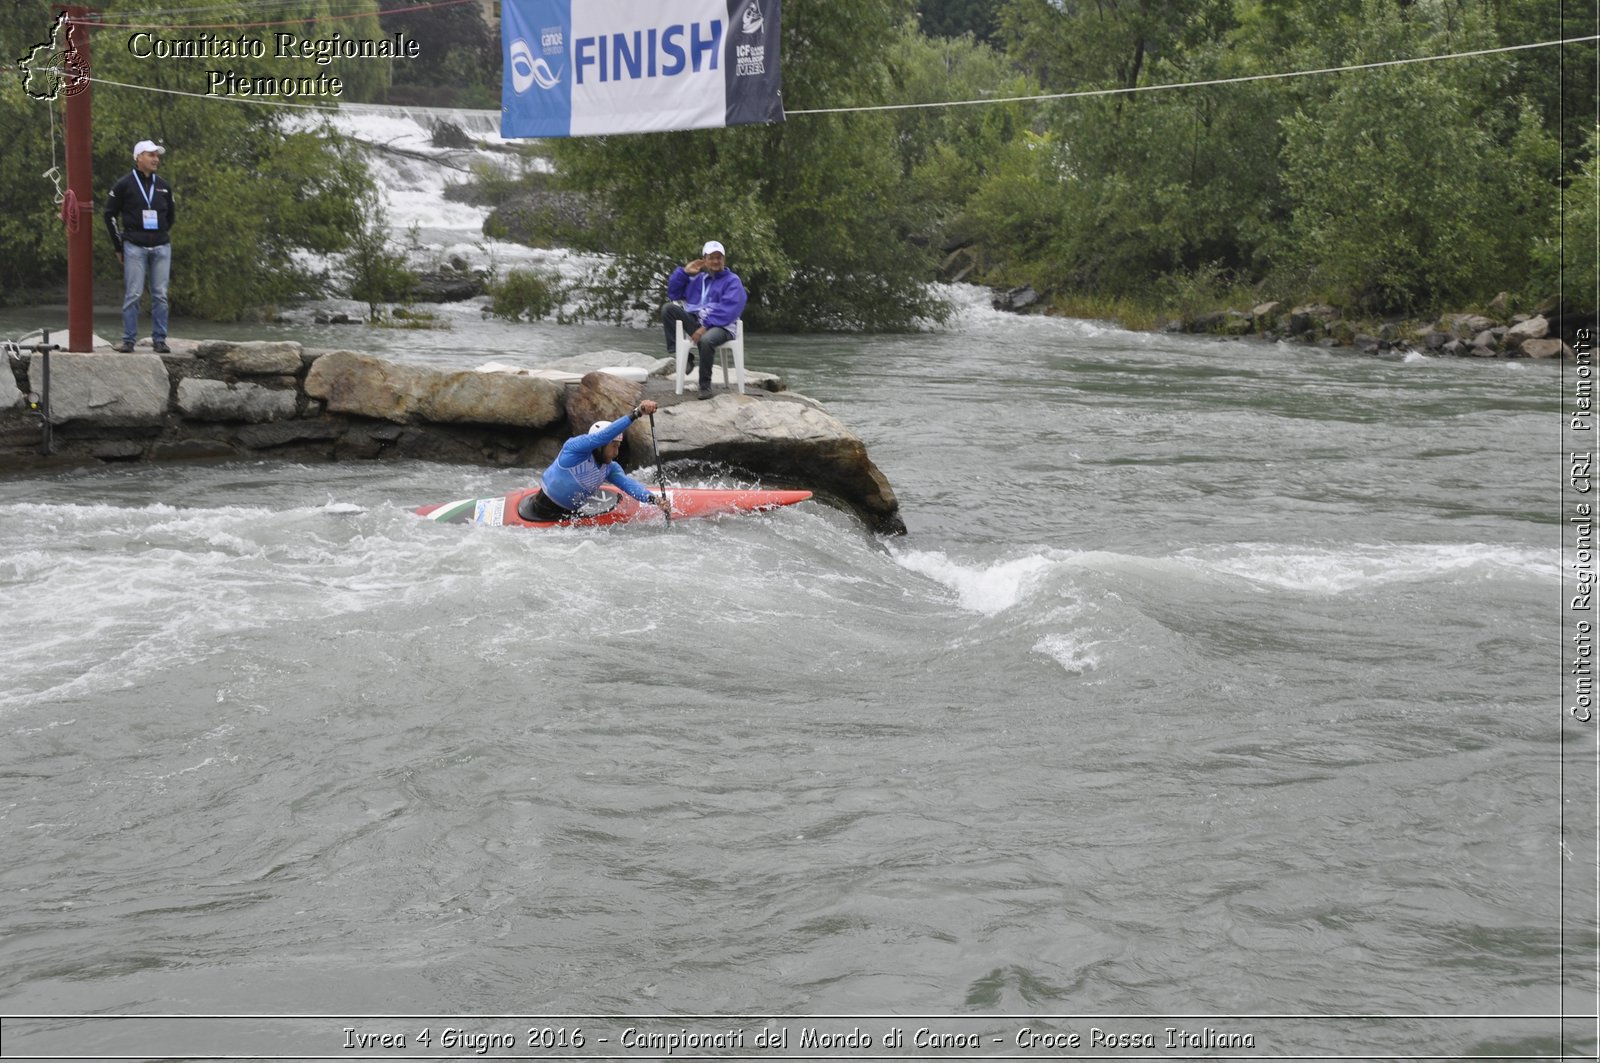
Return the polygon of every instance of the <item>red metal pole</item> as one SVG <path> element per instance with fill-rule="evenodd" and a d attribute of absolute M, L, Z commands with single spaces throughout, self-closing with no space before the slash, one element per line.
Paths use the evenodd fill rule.
<path fill-rule="evenodd" d="M 93 348 L 93 238 L 95 211 L 91 143 L 91 102 L 89 30 L 84 21 L 90 10 L 84 6 L 66 6 L 67 26 L 63 87 L 66 134 L 66 161 L 69 209 L 66 214 L 68 262 L 68 351 L 89 353 Z"/>

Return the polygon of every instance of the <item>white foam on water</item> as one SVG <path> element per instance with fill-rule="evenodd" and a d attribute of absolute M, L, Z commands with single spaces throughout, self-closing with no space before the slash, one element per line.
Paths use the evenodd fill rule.
<path fill-rule="evenodd" d="M 1008 330 L 1022 329 L 1048 331 L 1052 336 L 1071 338 L 1090 338 L 1114 333 L 1134 337 L 1108 322 L 1030 315 L 1020 315 L 1014 312 L 995 309 L 992 303 L 995 292 L 989 287 L 970 284 L 937 283 L 929 286 L 933 295 L 951 304 L 954 312 L 945 327 L 957 332 L 988 329 L 1001 324 Z"/>
<path fill-rule="evenodd" d="M 0 689 L 0 709 L 45 699 L 77 698 L 129 687 L 147 671 L 205 660 L 227 637 L 279 623 L 364 612 L 413 590 L 422 544 L 397 542 L 387 528 L 407 518 L 403 513 L 369 517 L 361 506 L 329 500 L 325 505 L 282 510 L 253 506 L 183 508 L 157 503 L 134 507 L 93 504 L 14 503 L 0 511 L 0 531 L 20 547 L 0 567 L 0 592 L 7 600 L 6 625 L 28 636 L 0 641 Z M 6 680 L 15 677 L 33 677 L 27 686 Z"/>
<path fill-rule="evenodd" d="M 489 209 L 445 198 L 446 187 L 471 182 L 473 167 L 488 166 L 509 172 L 517 160 L 505 152 L 491 149 L 514 143 L 499 137 L 497 112 L 393 107 L 367 105 L 346 107 L 331 115 L 291 116 L 289 128 L 314 129 L 326 123 L 342 138 L 367 145 L 364 156 L 386 208 L 392 240 L 404 247 L 414 225 L 424 236 L 425 252 L 411 263 L 418 268 L 429 267 L 432 259 L 460 255 L 477 267 L 487 267 L 490 259 L 501 266 L 559 264 L 569 260 L 565 253 L 529 248 L 521 244 L 491 240 L 482 233 Z M 459 126 L 486 148 L 438 148 L 432 142 L 434 126 L 444 120 Z M 336 263 L 321 256 L 307 256 L 310 264 L 327 269 Z M 536 170 L 548 170 L 548 163 L 532 159 L 527 165 Z"/>
<path fill-rule="evenodd" d="M 1100 655 L 1094 651 L 1100 640 L 1086 641 L 1071 633 L 1051 633 L 1040 637 L 1033 647 L 1033 651 L 1049 657 L 1058 663 L 1069 675 L 1081 676 L 1095 669 L 1101 662 Z"/>
<path fill-rule="evenodd" d="M 1078 576 L 1088 571 L 1137 568 L 1147 560 L 1100 552 L 1077 552 L 1046 549 L 1019 557 L 987 563 L 964 563 L 938 551 L 903 550 L 890 547 L 890 554 L 898 565 L 953 591 L 960 608 L 983 616 L 986 630 L 979 638 L 1031 638 L 1030 652 L 1050 659 L 1071 677 L 1083 677 L 1104 664 L 1104 647 L 1115 643 L 1126 620 L 1105 617 L 1098 603 L 1084 600 L 1078 590 Z"/>
<path fill-rule="evenodd" d="M 1225 548 L 1196 548 L 1179 552 L 1175 561 L 1198 571 L 1237 577 L 1263 586 L 1285 590 L 1336 595 L 1396 584 L 1501 579 L 1522 579 L 1559 582 L 1561 575 L 1560 559 L 1555 552 L 1480 543 L 1444 544 L 1352 544 L 1334 547 L 1293 547 L 1280 544 L 1247 543 Z"/>
<path fill-rule="evenodd" d="M 986 565 L 963 564 L 937 551 L 890 550 L 896 561 L 908 570 L 930 578 L 955 592 L 962 608 L 988 616 L 997 615 L 1023 602 L 1045 576 L 1057 566 L 1058 561 L 1044 554 L 1032 554 L 1013 560 Z"/>

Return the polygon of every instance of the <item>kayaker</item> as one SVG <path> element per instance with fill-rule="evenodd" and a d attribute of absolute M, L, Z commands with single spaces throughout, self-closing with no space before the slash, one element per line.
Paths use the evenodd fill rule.
<path fill-rule="evenodd" d="M 675 269 L 667 284 L 668 301 L 661 308 L 668 354 L 676 354 L 675 321 L 682 321 L 685 332 L 698 349 L 698 399 L 711 399 L 713 358 L 716 347 L 731 340 L 747 303 L 747 293 L 738 275 L 726 268 L 726 252 L 720 241 L 705 242 L 701 257 Z M 695 353 L 690 353 L 689 367 L 696 365 Z"/>
<path fill-rule="evenodd" d="M 524 519 L 543 521 L 568 520 L 608 482 L 614 485 L 641 503 L 655 505 L 670 516 L 670 502 L 665 496 L 652 493 L 642 484 L 626 475 L 616 460 L 627 428 L 639 417 L 653 415 L 659 407 L 654 400 L 644 400 L 629 413 L 614 421 L 596 421 L 586 434 L 570 438 L 543 474 L 541 491 L 528 497 L 532 501 L 525 506 Z"/>

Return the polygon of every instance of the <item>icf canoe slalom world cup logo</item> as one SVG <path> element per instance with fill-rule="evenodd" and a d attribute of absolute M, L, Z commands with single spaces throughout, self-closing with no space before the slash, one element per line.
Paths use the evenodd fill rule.
<path fill-rule="evenodd" d="M 535 57 L 526 40 L 519 38 L 511 42 L 509 49 L 509 64 L 514 92 L 518 95 L 524 94 L 535 84 L 547 91 L 560 84 L 560 72 L 552 70 L 548 62 L 543 56 Z M 541 50 L 546 54 L 564 54 L 564 35 L 560 26 L 541 30 Z"/>
<path fill-rule="evenodd" d="M 742 32 L 746 34 L 759 34 L 764 28 L 764 19 L 759 4 L 759 0 L 755 0 L 745 9 L 742 19 Z"/>
<path fill-rule="evenodd" d="M 72 45 L 67 25 L 68 15 L 64 10 L 54 20 L 49 37 L 31 48 L 18 59 L 24 91 L 35 100 L 54 101 L 63 95 L 72 96 L 84 91 L 89 85 L 89 68 L 80 51 Z"/>

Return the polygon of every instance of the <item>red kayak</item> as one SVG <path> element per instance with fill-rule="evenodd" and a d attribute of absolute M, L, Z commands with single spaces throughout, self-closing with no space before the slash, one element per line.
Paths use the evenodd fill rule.
<path fill-rule="evenodd" d="M 496 526 L 546 527 L 563 526 L 586 527 L 664 520 L 664 514 L 655 506 L 642 504 L 608 484 L 588 505 L 571 519 L 556 522 L 537 520 L 523 515 L 540 489 L 536 487 L 520 489 L 502 496 L 464 499 L 417 508 L 414 512 L 437 522 Z M 798 503 L 812 498 L 811 490 L 718 489 L 684 488 L 666 490 L 671 503 L 673 520 L 729 514 L 758 512 Z"/>

